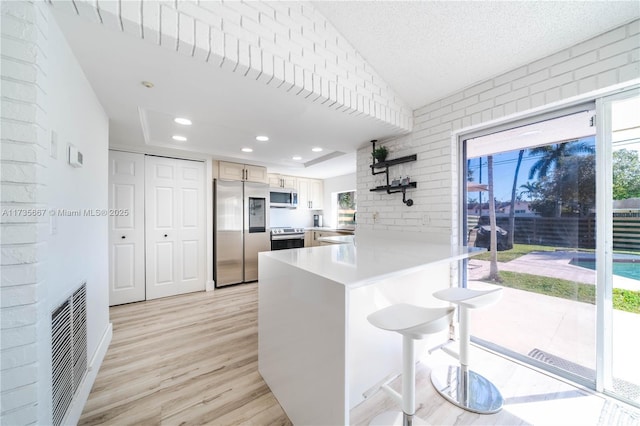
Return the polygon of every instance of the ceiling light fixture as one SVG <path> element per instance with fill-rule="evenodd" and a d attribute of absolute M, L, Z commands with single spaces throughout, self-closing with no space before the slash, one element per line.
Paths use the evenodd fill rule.
<path fill-rule="evenodd" d="M 247 153 L 253 152 L 253 149 L 251 148 L 242 148 L 243 153 L 244 152 L 248 152 Z"/>
<path fill-rule="evenodd" d="M 187 138 L 183 136 L 177 135 L 172 136 L 172 138 L 177 141 L 181 141 L 182 142 L 187 141 Z"/>
<path fill-rule="evenodd" d="M 187 126 L 192 125 L 192 121 L 186 118 L 178 117 L 177 117 L 173 120 L 178 124 L 185 125 Z"/>
<path fill-rule="evenodd" d="M 256 137 L 256 140 L 261 142 L 265 142 L 269 140 L 269 137 L 267 136 L 261 135 Z"/>
<path fill-rule="evenodd" d="M 315 152 L 322 152 L 323 150 L 323 148 L 319 147 L 316 147 L 312 148 L 312 151 Z"/>
<path fill-rule="evenodd" d="M 542 131 L 538 130 L 533 130 L 531 131 L 527 131 L 520 134 L 518 135 L 521 137 L 534 135 L 542 133 Z"/>
<path fill-rule="evenodd" d="M 144 87 L 149 88 L 153 88 L 154 86 L 154 84 L 148 81 L 142 81 L 141 83 Z"/>
<path fill-rule="evenodd" d="M 296 161 L 298 161 L 302 159 L 302 157 L 300 156 L 296 156 L 298 155 L 292 157 L 292 159 Z"/>

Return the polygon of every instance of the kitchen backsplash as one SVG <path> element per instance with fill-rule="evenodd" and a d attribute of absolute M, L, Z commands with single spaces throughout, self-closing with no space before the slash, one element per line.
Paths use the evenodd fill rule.
<path fill-rule="evenodd" d="M 322 211 L 312 211 L 303 209 L 270 208 L 270 227 L 293 227 L 304 228 L 313 226 L 313 218 L 314 214 L 322 214 Z"/>

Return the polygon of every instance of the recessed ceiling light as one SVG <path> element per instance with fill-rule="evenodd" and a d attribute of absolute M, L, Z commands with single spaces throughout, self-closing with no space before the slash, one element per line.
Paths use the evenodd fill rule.
<path fill-rule="evenodd" d="M 248 152 L 247 153 L 253 152 L 253 149 L 251 148 L 242 148 L 243 153 L 244 152 Z"/>
<path fill-rule="evenodd" d="M 542 131 L 538 130 L 533 130 L 531 131 L 527 131 L 520 134 L 518 135 L 521 136 L 521 137 L 534 135 L 542 133 Z"/>
<path fill-rule="evenodd" d="M 182 142 L 187 141 L 187 138 L 183 136 L 177 135 L 172 136 L 172 138 L 177 141 L 181 141 Z"/>
<path fill-rule="evenodd" d="M 153 88 L 154 86 L 154 84 L 148 81 L 142 81 L 141 83 L 144 87 L 149 88 Z"/>
<path fill-rule="evenodd" d="M 178 117 L 174 119 L 175 122 L 182 125 L 192 125 L 192 121 L 186 118 Z"/>
<path fill-rule="evenodd" d="M 300 160 L 303 158 L 300 156 L 293 156 L 292 159 L 296 161 Z"/>
<path fill-rule="evenodd" d="M 261 135 L 256 137 L 256 140 L 261 142 L 265 142 L 269 140 L 269 138 L 270 137 Z"/>
<path fill-rule="evenodd" d="M 312 148 L 312 151 L 315 152 L 319 152 L 323 151 L 323 148 L 319 147 L 316 147 Z"/>

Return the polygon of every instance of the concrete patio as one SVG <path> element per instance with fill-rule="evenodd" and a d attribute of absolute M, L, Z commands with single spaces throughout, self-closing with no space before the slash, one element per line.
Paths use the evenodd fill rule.
<path fill-rule="evenodd" d="M 595 343 L 596 305 L 504 287 L 502 299 L 489 309 L 479 310 L 472 313 L 472 335 L 518 353 L 567 370 L 587 378 L 595 377 L 596 350 Z M 640 352 L 634 339 L 628 337 L 636 335 L 640 325 L 640 315 L 622 311 L 613 310 L 613 358 L 612 363 L 613 375 L 616 380 L 616 390 L 630 399 L 640 403 L 640 371 L 636 367 Z M 595 271 L 569 264 L 576 252 L 534 252 L 507 263 L 499 263 L 499 270 L 554 277 L 589 284 L 595 284 Z M 473 259 L 468 263 L 469 288 L 487 288 L 493 285 L 478 281 L 489 274 L 489 262 Z M 635 290 L 640 290 L 640 281 L 614 276 L 614 287 Z"/>

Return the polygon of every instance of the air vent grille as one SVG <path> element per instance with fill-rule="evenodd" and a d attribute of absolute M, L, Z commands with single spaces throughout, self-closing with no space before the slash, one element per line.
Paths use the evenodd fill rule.
<path fill-rule="evenodd" d="M 83 283 L 79 289 L 69 298 L 62 303 L 52 314 L 51 320 L 52 340 L 52 391 L 53 425 L 57 426 L 61 424 L 87 369 L 86 326 L 86 283 Z"/>

